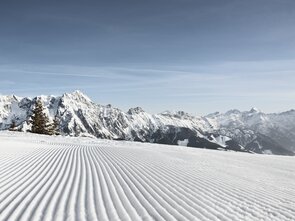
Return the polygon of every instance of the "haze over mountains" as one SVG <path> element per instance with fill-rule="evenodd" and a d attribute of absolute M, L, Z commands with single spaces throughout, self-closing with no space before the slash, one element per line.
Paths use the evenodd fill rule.
<path fill-rule="evenodd" d="M 33 98 L 12 96 L 0 96 L 0 130 L 7 130 L 14 121 L 20 130 L 27 131 L 30 127 L 29 119 L 32 113 L 36 99 L 40 98 L 44 106 L 46 112 L 50 119 L 58 118 L 60 122 L 60 130 L 62 135 L 79 136 L 86 136 L 109 139 L 127 140 L 156 143 L 178 145 L 202 148 L 230 150 L 269 154 L 294 155 L 295 151 L 295 110 L 278 113 L 266 114 L 254 108 L 248 111 L 231 110 L 225 113 L 216 112 L 205 116 L 193 116 L 182 111 L 174 112 L 167 111 L 159 114 L 150 114 L 146 112 L 140 107 L 132 108 L 125 112 L 110 105 L 105 106 L 94 103 L 85 95 L 81 91 L 76 91 L 72 93 L 66 93 L 60 96 L 41 96 Z"/>

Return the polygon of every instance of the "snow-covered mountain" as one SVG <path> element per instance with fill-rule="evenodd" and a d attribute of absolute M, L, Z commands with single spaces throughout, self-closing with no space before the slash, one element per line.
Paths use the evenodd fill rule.
<path fill-rule="evenodd" d="M 71 93 L 66 93 L 61 96 L 41 96 L 33 98 L 23 98 L 15 96 L 0 96 L 0 130 L 8 129 L 14 121 L 22 132 L 30 129 L 29 119 L 32 113 L 36 99 L 40 99 L 44 105 L 46 113 L 50 119 L 58 118 L 60 122 L 60 129 L 62 134 L 73 136 L 85 136 L 101 138 L 129 140 L 167 144 L 182 145 L 196 147 L 215 149 L 226 149 L 251 152 L 274 154 L 293 155 L 295 151 L 295 110 L 290 111 L 277 114 L 266 114 L 254 108 L 249 111 L 241 112 L 237 110 L 232 110 L 225 113 L 215 113 L 204 116 L 192 116 L 182 111 L 176 112 L 171 112 L 167 111 L 159 114 L 150 114 L 146 112 L 139 107 L 133 108 L 125 112 L 110 105 L 105 106 L 94 103 L 85 95 L 79 91 Z"/>

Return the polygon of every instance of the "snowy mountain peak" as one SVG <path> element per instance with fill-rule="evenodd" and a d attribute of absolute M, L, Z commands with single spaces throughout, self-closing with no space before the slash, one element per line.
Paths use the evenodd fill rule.
<path fill-rule="evenodd" d="M 86 95 L 80 91 L 78 90 L 75 91 L 71 93 L 67 93 L 63 94 L 62 98 L 63 97 L 64 98 L 71 99 L 82 102 L 92 102 L 90 98 Z"/>
<path fill-rule="evenodd" d="M 0 102 L 8 102 L 17 101 L 21 100 L 21 97 L 18 97 L 14 95 L 0 95 Z"/>
<path fill-rule="evenodd" d="M 183 111 L 165 111 L 161 113 L 161 115 L 170 117 L 183 118 L 188 118 L 192 117 L 190 114 Z"/>
<path fill-rule="evenodd" d="M 295 110 L 293 109 L 291 109 L 291 110 L 279 113 L 279 115 L 295 115 Z"/>
<path fill-rule="evenodd" d="M 241 111 L 237 109 L 233 109 L 228 111 L 224 114 L 226 115 L 237 114 L 241 114 Z"/>
<path fill-rule="evenodd" d="M 221 114 L 221 113 L 217 111 L 218 112 L 211 113 L 205 116 L 207 118 L 214 118 Z"/>
<path fill-rule="evenodd" d="M 140 114 L 138 113 L 146 112 L 140 107 L 136 107 L 134 108 L 130 108 L 127 113 L 131 115 L 136 114 Z"/>
<path fill-rule="evenodd" d="M 250 111 L 250 113 L 260 113 L 261 112 L 258 108 L 254 107 L 252 107 Z"/>

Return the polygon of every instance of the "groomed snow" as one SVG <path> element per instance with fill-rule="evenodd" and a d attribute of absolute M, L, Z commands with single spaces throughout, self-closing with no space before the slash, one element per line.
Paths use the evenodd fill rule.
<path fill-rule="evenodd" d="M 204 220 L 210 221 L 219 220 L 276 220 L 280 221 L 289 220 L 295 220 L 295 157 L 289 157 L 206 150 L 175 146 L 171 146 L 82 138 L 51 137 L 20 133 L 0 132 L 0 221 L 69 220 Z"/>

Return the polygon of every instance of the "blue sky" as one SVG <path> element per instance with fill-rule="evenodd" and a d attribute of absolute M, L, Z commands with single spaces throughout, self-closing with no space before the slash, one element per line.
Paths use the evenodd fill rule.
<path fill-rule="evenodd" d="M 57 95 L 79 89 L 97 103 L 106 104 L 110 103 L 127 111 L 128 107 L 141 106 L 146 110 L 154 113 L 166 110 L 182 110 L 192 113 L 203 114 L 216 111 L 224 111 L 235 108 L 246 110 L 254 106 L 266 112 L 276 112 L 294 108 L 295 92 L 295 2 L 291 0 L 251 0 L 247 1 L 229 0 L 215 0 L 201 1 L 197 0 L 103 1 L 25 1 L 5 0 L 0 3 L 0 93 L 33 96 L 41 94 L 52 94 Z"/>

